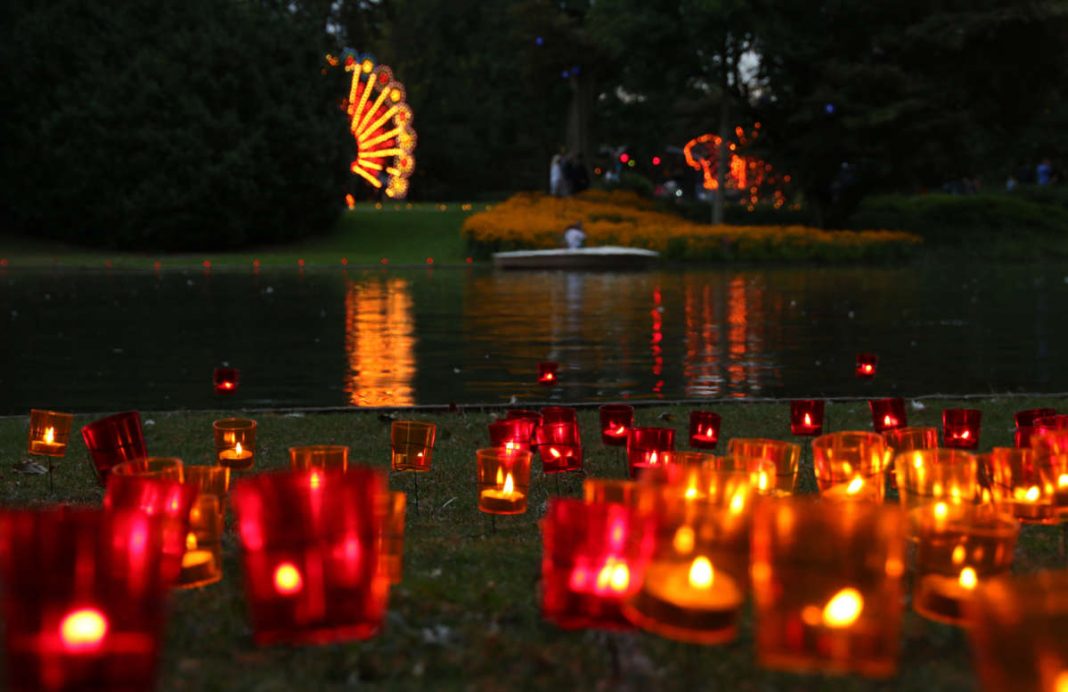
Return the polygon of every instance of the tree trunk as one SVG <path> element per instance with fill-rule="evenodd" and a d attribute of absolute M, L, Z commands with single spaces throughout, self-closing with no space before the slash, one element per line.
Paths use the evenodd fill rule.
<path fill-rule="evenodd" d="M 729 120 L 729 107 L 726 86 L 721 91 L 721 97 L 719 119 L 719 133 L 720 141 L 717 154 L 718 158 L 716 175 L 717 181 L 717 188 L 715 192 L 713 207 L 712 224 L 719 225 L 724 223 L 725 190 L 729 167 L 729 161 L 728 138 L 730 133 Z"/>
<path fill-rule="evenodd" d="M 590 114 L 592 110 L 593 86 L 593 78 L 584 70 L 577 75 L 572 75 L 569 80 L 571 96 L 568 112 L 566 142 L 568 153 L 573 154 L 582 154 L 587 164 L 593 159 L 589 129 Z"/>

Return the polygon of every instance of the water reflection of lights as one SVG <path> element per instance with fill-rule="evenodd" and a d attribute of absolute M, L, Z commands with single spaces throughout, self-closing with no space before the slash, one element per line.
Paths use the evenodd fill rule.
<path fill-rule="evenodd" d="M 349 394 L 351 403 L 358 406 L 409 406 L 415 403 L 413 382 L 416 371 L 414 314 L 411 292 L 408 282 L 402 279 L 370 279 L 365 281 L 350 283 L 346 289 L 345 302 L 346 326 L 346 350 L 349 365 L 345 389 Z"/>

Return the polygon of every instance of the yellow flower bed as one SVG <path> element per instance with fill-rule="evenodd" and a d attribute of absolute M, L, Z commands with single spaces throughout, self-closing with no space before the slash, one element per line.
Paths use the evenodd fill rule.
<path fill-rule="evenodd" d="M 918 235 L 897 231 L 829 231 L 801 226 L 755 226 L 703 225 L 666 213 L 655 211 L 652 204 L 628 192 L 590 191 L 574 197 L 558 198 L 536 193 L 520 193 L 486 211 L 472 215 L 465 220 L 462 230 L 473 251 L 481 255 L 500 250 L 553 248 L 562 246 L 563 230 L 575 221 L 582 221 L 587 235 L 586 245 L 618 245 L 656 250 L 671 259 L 696 260 L 733 259 L 749 260 L 772 259 L 790 260 L 805 259 L 840 260 L 876 258 L 906 254 L 922 242 Z"/>

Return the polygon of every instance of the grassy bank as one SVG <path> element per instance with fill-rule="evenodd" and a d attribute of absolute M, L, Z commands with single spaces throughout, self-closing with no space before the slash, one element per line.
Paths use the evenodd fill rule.
<path fill-rule="evenodd" d="M 739 641 L 720 647 L 687 646 L 642 633 L 563 632 L 541 620 L 536 596 L 541 548 L 537 523 L 549 495 L 557 493 L 555 481 L 534 472 L 530 514 L 498 519 L 496 534 L 476 508 L 474 450 L 486 442 L 486 424 L 496 412 L 462 411 L 412 417 L 434 420 L 440 426 L 433 471 L 420 478 L 420 512 L 408 514 L 403 582 L 393 589 L 386 625 L 377 637 L 366 642 L 316 647 L 258 649 L 252 645 L 245 617 L 237 545 L 232 525 L 224 541 L 226 577 L 218 585 L 174 594 L 161 680 L 162 690 L 257 690 L 336 689 L 357 683 L 392 689 L 679 689 L 683 688 L 865 690 L 971 690 L 975 685 L 964 632 L 905 614 L 901 663 L 897 678 L 878 683 L 852 677 L 829 678 L 769 672 L 754 666 L 752 625 L 747 616 Z M 357 411 L 333 414 L 260 414 L 257 469 L 285 466 L 288 445 L 335 442 L 352 446 L 352 457 L 384 469 L 388 467 L 390 418 L 382 414 Z M 212 455 L 211 422 L 219 413 L 145 413 L 147 443 L 152 453 L 181 456 L 188 463 L 206 463 Z M 15 473 L 9 464 L 25 448 L 26 418 L 0 418 L 0 449 L 8 450 L 0 477 L 5 505 L 48 502 L 48 478 Z M 786 437 L 787 404 L 730 402 L 713 406 L 723 417 L 723 437 Z M 1044 405 L 1064 409 L 1064 399 L 992 399 L 965 403 L 983 410 L 982 448 L 1011 444 L 1012 412 Z M 56 501 L 100 503 L 101 495 L 78 442 L 57 467 Z M 1057 551 L 1059 528 L 1024 527 L 1017 553 L 1017 571 L 1063 565 Z M 621 452 L 600 446 L 594 408 L 580 411 L 588 475 L 621 478 L 623 470 Z M 828 405 L 829 430 L 870 429 L 870 415 L 864 402 Z M 688 408 L 640 407 L 636 417 L 640 424 L 685 427 Z M 938 425 L 941 408 L 963 402 L 930 400 L 908 412 L 912 425 Z M 560 494 L 579 496 L 582 477 L 572 474 L 560 479 Z M 391 477 L 393 489 L 412 490 L 412 476 Z M 804 489 L 813 489 L 811 466 L 802 469 Z M 76 427 L 89 421 L 79 415 Z"/>

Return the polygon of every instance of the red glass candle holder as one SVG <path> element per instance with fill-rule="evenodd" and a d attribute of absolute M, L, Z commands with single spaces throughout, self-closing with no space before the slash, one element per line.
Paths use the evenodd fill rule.
<path fill-rule="evenodd" d="M 856 360 L 855 373 L 857 378 L 862 379 L 872 379 L 876 374 L 878 359 L 877 355 L 873 353 L 857 353 Z"/>
<path fill-rule="evenodd" d="M 634 417 L 634 410 L 632 406 L 620 404 L 607 404 L 599 407 L 599 420 L 602 443 L 607 446 L 626 446 L 628 432 L 633 425 Z"/>
<path fill-rule="evenodd" d="M 478 491 L 478 507 L 480 511 L 488 514 L 507 515 L 524 514 L 527 510 L 530 480 L 530 469 L 531 453 L 520 450 L 511 451 L 496 447 L 476 451 Z"/>
<path fill-rule="evenodd" d="M 762 667 L 803 672 L 855 673 L 871 677 L 889 677 L 896 671 L 901 629 L 901 583 L 905 568 L 904 519 L 896 508 L 868 503 L 826 503 L 787 498 L 757 503 L 753 517 L 751 573 L 755 600 L 757 660 Z"/>
<path fill-rule="evenodd" d="M 349 447 L 345 445 L 306 445 L 289 447 L 290 469 L 294 471 L 303 471 L 315 469 L 343 472 L 347 470 L 349 461 Z"/>
<path fill-rule="evenodd" d="M 535 422 L 528 418 L 512 418 L 495 421 L 488 424 L 489 437 L 491 446 L 503 448 L 507 450 L 526 451 L 531 450 L 535 427 Z"/>
<path fill-rule="evenodd" d="M 542 571 L 542 616 L 564 629 L 598 628 L 609 629 L 631 629 L 631 625 L 622 612 L 623 601 L 641 588 L 639 578 L 651 556 L 654 542 L 654 520 L 630 507 L 614 503 L 585 503 L 573 498 L 550 498 L 547 515 L 541 522 L 543 546 Z"/>
<path fill-rule="evenodd" d="M 721 424 L 721 415 L 710 411 L 691 411 L 689 421 L 689 443 L 691 447 L 702 449 L 714 449 L 718 442 Z"/>
<path fill-rule="evenodd" d="M 544 361 L 538 363 L 538 382 L 543 385 L 547 386 L 551 386 L 556 384 L 558 377 L 559 363 L 554 361 Z"/>
<path fill-rule="evenodd" d="M 547 406 L 540 409 L 540 424 L 544 425 L 558 423 L 577 423 L 578 419 L 576 409 L 572 407 L 556 406 Z"/>
<path fill-rule="evenodd" d="M 1037 408 L 1035 409 L 1021 410 L 1014 414 L 1015 429 L 1014 434 L 1014 446 L 1018 448 L 1030 448 L 1031 444 L 1031 438 L 1033 434 L 1035 421 L 1040 418 L 1053 416 L 1057 415 L 1056 410 L 1051 408 Z"/>
<path fill-rule="evenodd" d="M 73 418 L 73 414 L 33 409 L 30 414 L 28 449 L 30 455 L 53 457 L 64 457 L 69 441 Z"/>
<path fill-rule="evenodd" d="M 160 581 L 161 537 L 158 520 L 139 512 L 61 508 L 38 511 L 14 511 L 3 514 L 7 558 L 0 565 L 5 586 L 3 599 L 9 690 L 145 690 L 154 689 L 166 599 L 165 585 Z"/>
<path fill-rule="evenodd" d="M 177 584 L 178 588 L 191 588 L 204 586 L 221 581 L 223 573 L 221 539 L 223 531 L 223 514 L 219 497 L 209 493 L 199 493 L 189 514 L 189 525 L 184 544 L 185 550 L 181 560 L 181 568 Z"/>
<path fill-rule="evenodd" d="M 943 446 L 947 448 L 970 449 L 978 449 L 981 426 L 981 411 L 976 409 L 944 409 L 943 414 Z"/>
<path fill-rule="evenodd" d="M 127 411 L 103 418 L 86 425 L 81 429 L 83 440 L 91 458 L 96 473 L 101 484 L 105 483 L 111 468 L 118 463 L 144 458 L 148 456 L 144 439 L 140 414 L 136 411 Z"/>
<path fill-rule="evenodd" d="M 381 498 L 386 492 L 383 476 L 371 468 L 352 465 L 346 473 L 319 471 L 269 473 L 250 477 L 235 484 L 233 501 L 238 520 L 245 576 L 245 593 L 256 644 L 263 645 L 277 643 L 315 643 L 368 638 L 379 630 L 388 596 L 388 582 L 379 571 L 379 541 L 382 527 Z"/>
<path fill-rule="evenodd" d="M 881 433 L 890 430 L 907 426 L 907 417 L 904 399 L 896 398 L 873 399 L 868 402 L 872 415 L 874 432 Z"/>
<path fill-rule="evenodd" d="M 391 428 L 391 464 L 394 471 L 426 472 L 430 470 L 437 426 L 433 423 L 417 421 L 393 421 Z"/>
<path fill-rule="evenodd" d="M 1035 418 L 1033 424 L 1035 434 L 1052 431 L 1068 431 L 1068 414 L 1063 414 L 1056 413 L 1049 415 Z"/>
<path fill-rule="evenodd" d="M 790 402 L 790 426 L 791 434 L 798 436 L 809 436 L 813 437 L 821 435 L 823 431 L 825 407 L 825 400 L 795 400 Z"/>
<path fill-rule="evenodd" d="M 179 576 L 189 530 L 190 513 L 199 492 L 196 487 L 173 480 L 157 478 L 144 475 L 130 475 L 110 474 L 104 498 L 104 507 L 111 510 L 139 511 L 151 516 L 160 517 L 161 544 L 162 556 L 160 565 L 164 582 L 168 585 L 173 585 Z"/>
<path fill-rule="evenodd" d="M 583 453 L 579 429 L 577 422 L 560 422 L 550 423 L 546 422 L 539 426 L 536 432 L 538 453 L 542 461 L 542 469 L 544 473 L 554 473 L 580 470 L 583 465 Z"/>
<path fill-rule="evenodd" d="M 531 420 L 534 426 L 534 432 L 536 432 L 536 428 L 541 424 L 542 420 L 541 413 L 537 411 L 529 409 L 510 409 L 506 411 L 505 418 L 508 419 L 512 419 L 521 418 Z"/>
<path fill-rule="evenodd" d="M 635 478 L 642 470 L 667 463 L 664 454 L 674 450 L 675 431 L 669 428 L 649 427 L 633 427 L 628 434 L 627 453 L 631 477 Z"/>
<path fill-rule="evenodd" d="M 235 392 L 239 385 L 239 370 L 235 368 L 225 367 L 218 367 L 214 369 L 213 378 L 214 391 L 218 394 L 227 394 Z"/>
<path fill-rule="evenodd" d="M 214 421 L 213 425 L 217 464 L 236 470 L 247 470 L 253 466 L 255 459 L 257 424 L 255 420 L 240 418 L 227 418 Z"/>

